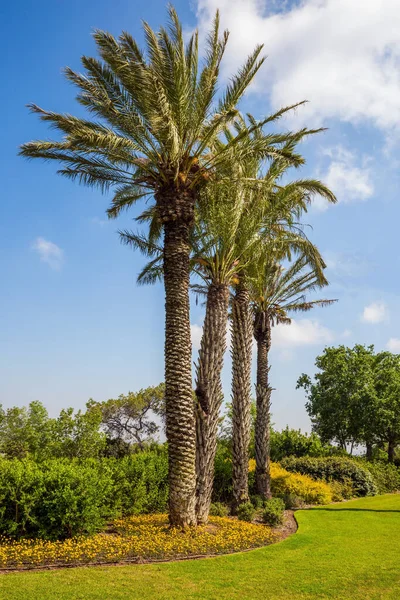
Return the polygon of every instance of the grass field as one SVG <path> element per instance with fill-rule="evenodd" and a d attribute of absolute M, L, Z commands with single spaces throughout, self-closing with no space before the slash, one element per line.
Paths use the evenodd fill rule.
<path fill-rule="evenodd" d="M 209 559 L 152 565 L 136 565 L 120 567 L 99 567 L 66 569 L 57 571 L 13 573 L 0 576 L 0 600 L 185 600 L 196 599 L 200 600 L 313 599 L 359 600 L 400 599 L 400 495 L 386 495 L 297 512 L 299 530 L 295 535 L 276 545 L 245 553 Z"/>

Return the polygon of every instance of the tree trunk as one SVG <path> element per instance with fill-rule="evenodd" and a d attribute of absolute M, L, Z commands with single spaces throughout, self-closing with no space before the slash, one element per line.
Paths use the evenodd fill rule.
<path fill-rule="evenodd" d="M 394 440 L 390 439 L 388 443 L 388 461 L 389 463 L 393 463 L 394 462 L 395 452 L 395 448 L 396 444 L 395 444 Z"/>
<path fill-rule="evenodd" d="M 271 389 L 269 385 L 269 371 L 268 356 L 271 345 L 271 324 L 269 318 L 268 313 L 264 312 L 256 315 L 254 323 L 254 336 L 257 342 L 257 366 L 256 399 L 255 444 L 256 474 L 256 486 L 258 494 L 266 499 L 271 498 L 270 473 L 270 421 Z"/>
<path fill-rule="evenodd" d="M 232 442 L 233 468 L 233 501 L 232 508 L 235 513 L 240 504 L 247 502 L 249 498 L 248 491 L 248 450 L 250 438 L 251 408 L 251 379 L 252 323 L 249 300 L 249 292 L 242 283 L 236 289 L 232 304 L 232 425 L 233 429 Z"/>
<path fill-rule="evenodd" d="M 226 338 L 229 302 L 229 289 L 227 285 L 211 285 L 208 290 L 205 318 L 197 368 L 196 387 L 196 438 L 197 442 L 196 451 L 196 473 L 197 477 L 196 490 L 196 517 L 199 524 L 207 523 L 212 496 L 214 472 L 214 463 L 217 445 L 217 437 L 219 418 L 219 412 L 223 398 L 221 374 L 226 346 Z"/>
<path fill-rule="evenodd" d="M 169 518 L 171 526 L 186 527 L 195 524 L 195 463 L 196 449 L 194 407 L 192 386 L 190 321 L 189 308 L 189 272 L 190 233 L 193 220 L 194 200 L 188 193 L 175 194 L 171 193 L 157 196 L 157 206 L 160 217 L 164 224 L 164 259 L 165 311 L 165 390 L 166 412 L 166 433 L 168 444 L 169 470 Z"/>

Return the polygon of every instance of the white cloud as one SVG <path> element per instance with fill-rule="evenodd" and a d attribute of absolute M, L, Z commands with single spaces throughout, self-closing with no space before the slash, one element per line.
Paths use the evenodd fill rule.
<path fill-rule="evenodd" d="M 32 245 L 32 249 L 38 253 L 41 261 L 47 264 L 54 270 L 60 270 L 64 261 L 64 253 L 62 249 L 54 243 L 42 237 L 38 237 Z"/>
<path fill-rule="evenodd" d="M 324 149 L 323 153 L 329 156 L 331 160 L 329 167 L 321 176 L 322 180 L 335 194 L 339 202 L 364 201 L 373 195 L 374 189 L 369 168 L 368 169 L 369 157 L 364 157 L 362 167 L 356 165 L 356 155 L 349 150 L 340 145 L 333 148 Z M 314 206 L 321 210 L 325 210 L 330 205 L 327 201 L 321 198 L 317 197 Z"/>
<path fill-rule="evenodd" d="M 400 353 L 400 339 L 396 338 L 390 338 L 386 345 L 387 349 L 391 352 L 396 353 Z"/>
<path fill-rule="evenodd" d="M 383 302 L 374 302 L 364 308 L 362 316 L 362 321 L 369 323 L 373 323 L 374 324 L 379 323 L 387 319 L 389 315 L 387 307 Z"/>
<path fill-rule="evenodd" d="M 284 2 L 279 13 L 274 12 L 279 4 L 266 0 L 198 0 L 198 20 L 201 33 L 209 29 L 211 20 L 217 8 L 221 10 L 222 25 L 230 30 L 231 35 L 226 54 L 225 73 L 229 73 L 240 64 L 258 42 L 263 42 L 268 59 L 257 76 L 253 89 L 258 92 L 269 95 L 274 109 L 305 99 L 311 101 L 301 111 L 301 118 L 314 125 L 331 118 L 354 123 L 366 121 L 387 132 L 393 133 L 392 128 L 400 128 L 400 19 L 399 0 L 303 0 L 290 7 Z"/>
<path fill-rule="evenodd" d="M 281 324 L 273 328 L 272 337 L 273 345 L 286 348 L 291 347 L 307 345 L 323 344 L 332 342 L 334 338 L 333 332 L 315 320 L 305 319 L 295 320 L 293 318 L 290 325 Z"/>

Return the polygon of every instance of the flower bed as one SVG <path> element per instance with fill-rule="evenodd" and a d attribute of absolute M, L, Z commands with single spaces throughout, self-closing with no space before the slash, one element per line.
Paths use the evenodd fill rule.
<path fill-rule="evenodd" d="M 112 563 L 128 561 L 174 559 L 197 556 L 219 554 L 239 551 L 266 545 L 276 540 L 277 536 L 269 527 L 239 521 L 231 518 L 211 517 L 208 525 L 189 529 L 183 532 L 179 530 L 169 529 L 166 515 L 147 515 L 136 517 L 131 517 L 114 521 L 111 533 L 102 533 L 89 537 L 77 537 L 63 541 L 25 540 L 15 541 L 0 537 L 0 568 L 26 568 L 46 566 L 59 566 L 94 563 Z"/>

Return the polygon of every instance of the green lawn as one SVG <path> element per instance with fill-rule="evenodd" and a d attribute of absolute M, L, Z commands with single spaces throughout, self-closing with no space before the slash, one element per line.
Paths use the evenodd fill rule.
<path fill-rule="evenodd" d="M 127 600 L 180 600 L 197 599 L 201 600 L 304 599 L 366 600 L 389 599 L 398 600 L 400 596 L 400 495 L 387 495 L 353 501 L 338 505 L 297 512 L 299 531 L 283 542 L 263 549 L 224 557 L 155 565 L 135 565 L 123 567 L 104 567 L 65 569 L 57 571 L 14 573 L 0 576 L 0 599 L 5 600 Z"/>

